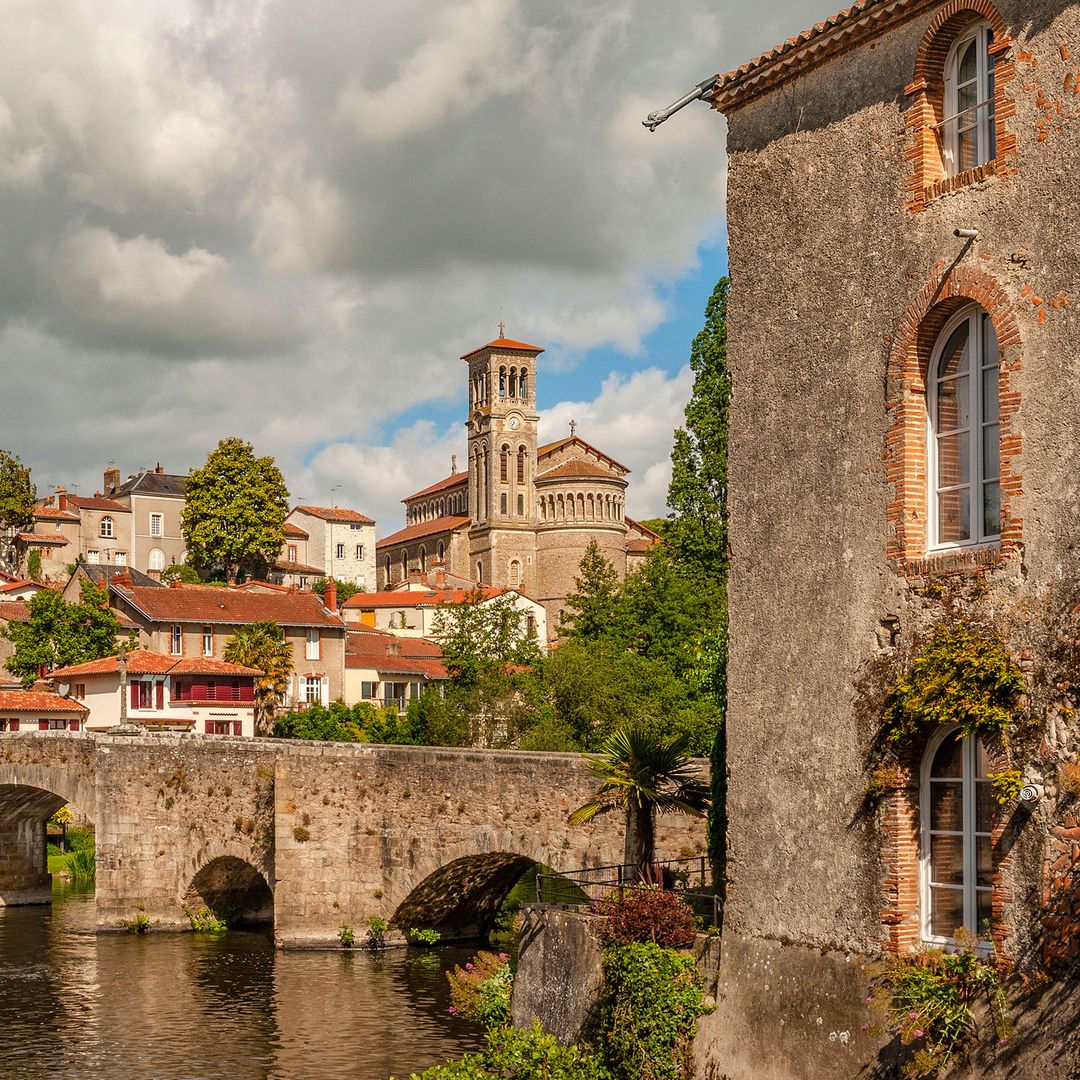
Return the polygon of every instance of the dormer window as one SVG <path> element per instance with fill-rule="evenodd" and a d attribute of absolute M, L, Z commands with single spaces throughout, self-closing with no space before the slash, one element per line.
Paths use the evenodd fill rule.
<path fill-rule="evenodd" d="M 950 51 L 945 70 L 945 118 L 942 124 L 946 175 L 962 173 L 993 160 L 996 153 L 995 141 L 994 60 L 989 51 L 993 38 L 991 27 L 987 22 L 977 22 L 961 33 Z"/>

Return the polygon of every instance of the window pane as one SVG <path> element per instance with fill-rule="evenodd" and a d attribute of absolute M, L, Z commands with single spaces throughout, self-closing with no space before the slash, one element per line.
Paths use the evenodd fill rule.
<path fill-rule="evenodd" d="M 958 168 L 961 173 L 974 168 L 979 164 L 976 128 L 958 133 Z"/>
<path fill-rule="evenodd" d="M 999 417 L 999 369 L 995 366 L 982 371 L 982 420 L 987 423 L 996 422 Z"/>
<path fill-rule="evenodd" d="M 979 889 L 976 894 L 976 926 L 979 937 L 989 938 L 989 930 L 992 920 L 992 891 L 988 889 Z"/>
<path fill-rule="evenodd" d="M 963 857 L 963 838 L 959 836 L 931 836 L 931 867 L 930 880 L 934 884 L 962 885 L 964 880 Z"/>
<path fill-rule="evenodd" d="M 969 431 L 958 434 L 939 437 L 937 442 L 938 456 L 938 488 L 966 485 L 970 480 Z"/>
<path fill-rule="evenodd" d="M 993 883 L 993 869 L 992 846 L 990 837 L 977 837 L 976 842 L 977 885 L 990 887 Z"/>
<path fill-rule="evenodd" d="M 981 739 L 976 739 L 975 747 L 976 761 L 975 760 L 976 770 L 975 774 L 978 779 L 986 778 L 989 773 L 991 765 L 985 745 Z"/>
<path fill-rule="evenodd" d="M 996 536 L 1000 534 L 1001 526 L 1000 493 L 999 483 L 987 483 L 983 490 L 983 536 Z"/>
<path fill-rule="evenodd" d="M 995 811 L 997 806 L 992 785 L 988 780 L 976 783 L 976 831 L 989 833 L 992 829 Z"/>
<path fill-rule="evenodd" d="M 973 111 L 979 103 L 978 89 L 975 81 L 962 86 L 958 90 L 958 110 L 960 114 L 959 121 L 961 128 L 969 126 L 976 121 L 978 115 Z M 974 45 L 969 49 L 969 53 L 974 54 Z"/>
<path fill-rule="evenodd" d="M 966 375 L 958 378 L 939 383 L 937 398 L 936 432 L 940 434 L 968 427 L 970 423 L 970 394 L 969 379 Z"/>
<path fill-rule="evenodd" d="M 969 321 L 964 321 L 951 335 L 943 351 L 939 361 L 937 377 L 941 379 L 968 372 L 968 359 Z"/>
<path fill-rule="evenodd" d="M 931 782 L 930 828 L 935 831 L 939 830 L 961 832 L 963 827 L 962 783 Z"/>
<path fill-rule="evenodd" d="M 963 926 L 963 892 L 959 889 L 931 888 L 931 933 L 936 936 L 952 937 L 956 929 Z"/>
<path fill-rule="evenodd" d="M 982 477 L 986 480 L 998 480 L 1000 473 L 1000 432 L 998 424 L 989 424 L 982 430 Z"/>
<path fill-rule="evenodd" d="M 947 543 L 965 541 L 970 538 L 970 495 L 968 489 L 964 489 L 943 493 L 938 496 L 938 538 L 940 543 Z"/>
<path fill-rule="evenodd" d="M 958 82 L 962 84 L 975 79 L 977 75 L 977 39 L 973 39 L 959 50 L 957 67 L 958 77 Z"/>
<path fill-rule="evenodd" d="M 961 736 L 956 732 L 946 737 L 936 751 L 930 774 L 932 778 L 958 778 L 964 776 L 963 743 Z"/>

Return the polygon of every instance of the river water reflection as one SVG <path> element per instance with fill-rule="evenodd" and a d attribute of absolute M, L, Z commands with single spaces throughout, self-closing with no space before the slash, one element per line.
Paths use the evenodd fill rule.
<path fill-rule="evenodd" d="M 219 937 L 193 934 L 95 934 L 93 894 L 57 884 L 52 908 L 0 908 L 0 1076 L 6 1079 L 68 1076 L 86 1080 L 231 1080 L 353 1078 L 376 1080 L 395 1074 L 398 1078 L 479 1046 L 480 1032 L 450 1017 L 445 969 L 471 956 L 470 949 L 395 950 L 377 958 L 361 952 L 278 952 L 267 935 L 237 931 Z"/>

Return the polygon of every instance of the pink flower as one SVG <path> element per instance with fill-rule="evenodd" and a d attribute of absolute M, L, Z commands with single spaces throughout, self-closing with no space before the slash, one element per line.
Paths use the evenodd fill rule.
<path fill-rule="evenodd" d="M 500 960 L 504 960 L 504 961 L 509 959 L 509 954 L 501 951 L 498 955 Z"/>
<path fill-rule="evenodd" d="M 909 1020 L 913 1020 L 917 1019 L 917 1012 L 913 1011 L 909 1013 Z"/>
<path fill-rule="evenodd" d="M 467 962 L 465 966 L 465 970 L 470 971 L 474 970 L 474 966 L 471 962 Z"/>
<path fill-rule="evenodd" d="M 450 1006 L 448 1011 L 451 1016 L 452 1014 L 452 1016 L 457 1014 L 457 1010 L 454 1006 Z"/>
<path fill-rule="evenodd" d="M 922 1038 L 924 1033 L 922 1029 L 916 1029 L 913 1034 L 914 1038 Z"/>
<path fill-rule="evenodd" d="M 866 1032 L 868 1029 L 869 1025 L 865 1023 L 861 1025 L 861 1031 Z"/>

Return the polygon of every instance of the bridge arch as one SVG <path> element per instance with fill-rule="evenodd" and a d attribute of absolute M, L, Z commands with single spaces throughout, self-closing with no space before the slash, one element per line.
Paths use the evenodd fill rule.
<path fill-rule="evenodd" d="M 272 923 L 274 914 L 274 894 L 265 872 L 247 859 L 231 854 L 220 854 L 205 861 L 192 879 L 182 901 L 184 910 L 194 915 L 207 909 L 231 925 L 262 923 Z"/>

